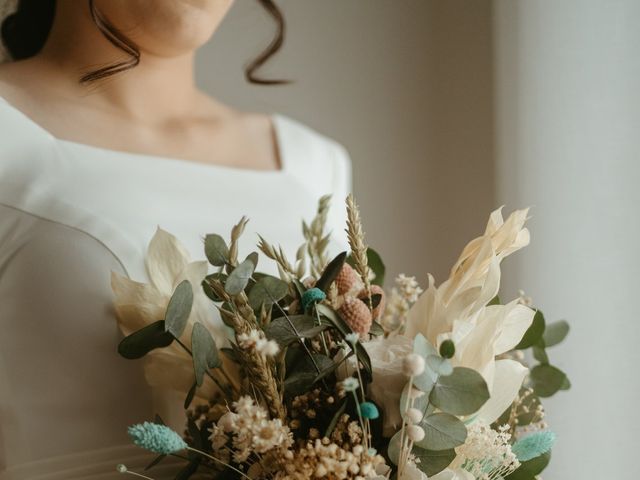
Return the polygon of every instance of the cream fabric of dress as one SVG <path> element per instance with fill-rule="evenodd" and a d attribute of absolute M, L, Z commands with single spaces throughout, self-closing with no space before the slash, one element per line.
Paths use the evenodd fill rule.
<path fill-rule="evenodd" d="M 282 169 L 274 171 L 259 171 L 197 163 L 192 161 L 116 151 L 58 139 L 0 97 L 0 480 L 108 480 L 123 477 L 114 470 L 119 462 L 139 471 L 155 456 L 131 445 L 125 432 L 128 425 L 153 418 L 155 395 L 144 381 L 141 361 L 129 361 L 119 357 L 115 350 L 121 337 L 112 304 L 111 271 L 148 284 L 144 258 L 149 242 L 158 226 L 176 236 L 194 260 L 204 260 L 202 236 L 213 232 L 226 235 L 243 214 L 251 218 L 239 247 L 244 255 L 254 250 L 258 232 L 273 243 L 280 243 L 292 257 L 302 241 L 301 220 L 313 218 L 320 195 L 334 194 L 328 227 L 335 233 L 331 253 L 346 249 L 344 198 L 351 189 L 350 157 L 342 145 L 285 115 L 271 115 Z M 169 460 L 149 472 L 153 478 L 173 478 L 178 466 Z M 273 263 L 263 258 L 259 270 L 275 273 Z"/>

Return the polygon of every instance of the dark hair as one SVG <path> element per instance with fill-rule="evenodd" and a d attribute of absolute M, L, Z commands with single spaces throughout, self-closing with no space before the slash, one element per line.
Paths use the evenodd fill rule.
<path fill-rule="evenodd" d="M 1 31 L 2 39 L 11 57 L 16 60 L 28 58 L 37 54 L 43 47 L 51 29 L 55 12 L 56 0 L 19 0 L 16 12 L 8 16 L 2 24 Z M 140 51 L 137 45 L 118 30 L 95 6 L 93 0 L 88 0 L 92 18 L 96 26 L 108 41 L 130 57 L 126 60 L 99 68 L 84 75 L 79 81 L 83 82 L 93 82 L 135 67 L 140 62 Z M 257 0 L 276 23 L 276 32 L 270 44 L 255 58 L 245 68 L 245 77 L 252 84 L 272 85 L 289 83 L 285 80 L 264 79 L 256 76 L 256 71 L 281 48 L 284 40 L 285 28 L 284 16 L 273 0 Z"/>

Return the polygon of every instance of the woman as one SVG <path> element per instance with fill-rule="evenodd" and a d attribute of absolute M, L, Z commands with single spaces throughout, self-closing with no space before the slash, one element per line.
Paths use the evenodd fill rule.
<path fill-rule="evenodd" d="M 6 48 L 17 60 L 0 65 L 0 375 L 0 480 L 110 479 L 116 463 L 143 467 L 150 457 L 128 444 L 125 427 L 134 422 L 152 419 L 161 401 L 179 411 L 181 400 L 146 386 L 140 362 L 130 362 L 116 356 L 116 346 L 121 336 L 115 321 L 110 272 L 141 282 L 150 283 L 145 257 L 149 241 L 160 227 L 179 238 L 192 260 L 204 259 L 202 237 L 211 231 L 225 234 L 244 214 L 252 218 L 240 243 L 242 253 L 250 253 L 258 232 L 293 254 L 301 242 L 300 219 L 313 217 L 318 197 L 331 192 L 335 201 L 327 226 L 339 236 L 333 249 L 344 248 L 342 201 L 350 189 L 349 158 L 343 146 L 284 115 L 240 112 L 198 91 L 193 82 L 194 51 L 211 37 L 231 5 L 233 0 L 21 0 L 17 15 L 6 20 L 2 28 Z M 276 50 L 282 38 L 281 30 L 273 45 L 248 68 L 248 79 L 259 83 L 255 69 Z M 173 478 L 177 466 L 162 462 L 165 466 L 153 472 L 154 478 Z M 277 20 L 282 18 L 270 0 L 259 1 Z"/>

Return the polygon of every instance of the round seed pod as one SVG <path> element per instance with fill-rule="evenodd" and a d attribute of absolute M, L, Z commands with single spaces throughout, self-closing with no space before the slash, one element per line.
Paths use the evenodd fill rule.
<path fill-rule="evenodd" d="M 357 286 L 360 280 L 358 275 L 356 271 L 348 264 L 344 263 L 340 272 L 336 278 L 335 282 L 339 295 L 344 295 L 350 291 L 356 286 Z"/>
<path fill-rule="evenodd" d="M 372 315 L 367 305 L 356 297 L 346 297 L 344 302 L 339 310 L 340 314 L 353 331 L 361 335 L 362 336 L 368 333 L 372 324 Z"/>

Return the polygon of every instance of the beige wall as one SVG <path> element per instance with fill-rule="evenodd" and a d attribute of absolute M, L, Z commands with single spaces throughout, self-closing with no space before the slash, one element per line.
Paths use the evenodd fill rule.
<path fill-rule="evenodd" d="M 361 206 L 370 243 L 384 255 L 392 275 L 402 272 L 417 275 L 423 282 L 428 271 L 442 278 L 467 240 L 482 231 L 488 213 L 494 206 L 491 4 L 489 0 L 279 0 L 288 21 L 288 34 L 283 50 L 264 72 L 296 81 L 292 85 L 276 87 L 250 86 L 244 80 L 241 66 L 268 42 L 273 25 L 255 0 L 238 0 L 214 39 L 200 52 L 198 80 L 205 89 L 233 105 L 250 110 L 285 113 L 342 142 L 351 154 L 354 171 L 354 190 Z"/>

